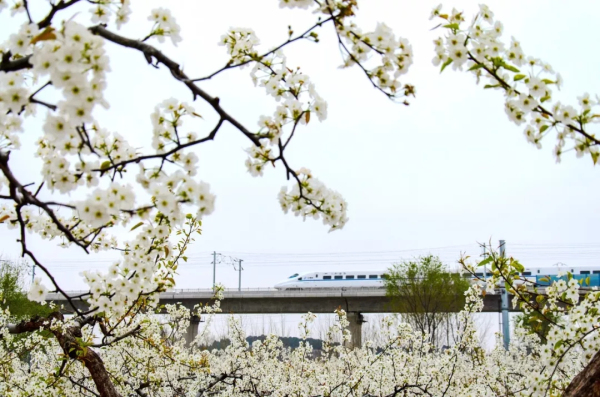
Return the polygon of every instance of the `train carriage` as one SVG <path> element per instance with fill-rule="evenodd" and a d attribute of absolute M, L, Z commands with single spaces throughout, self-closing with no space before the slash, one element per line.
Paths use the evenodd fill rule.
<path fill-rule="evenodd" d="M 356 288 L 384 288 L 383 274 L 385 274 L 385 270 L 376 271 L 370 270 L 368 271 L 313 272 L 300 274 L 296 273 L 292 275 L 287 279 L 282 281 L 274 286 L 277 290 L 329 289 Z M 581 281 L 582 286 L 596 287 L 600 287 L 600 267 L 571 267 L 566 266 L 559 266 L 539 268 L 526 268 L 522 275 L 530 281 L 535 282 L 542 286 L 551 284 L 558 279 L 566 279 L 564 273 L 570 272 L 576 280 Z M 479 269 L 475 276 L 482 278 L 488 273 L 483 269 Z M 473 275 L 465 274 L 469 278 L 474 278 Z M 563 274 L 559 278 L 558 273 Z"/>
<path fill-rule="evenodd" d="M 279 290 L 302 289 L 340 288 L 385 288 L 382 277 L 385 271 L 374 271 L 354 271 L 332 272 L 316 272 L 300 274 L 296 273 L 291 276 L 287 279 L 275 285 L 275 288 Z"/>

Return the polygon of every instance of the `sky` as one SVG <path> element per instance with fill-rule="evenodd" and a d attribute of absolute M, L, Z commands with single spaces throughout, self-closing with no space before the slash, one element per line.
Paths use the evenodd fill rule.
<path fill-rule="evenodd" d="M 448 70 L 441 74 L 430 62 L 434 55 L 432 40 L 442 34 L 427 17 L 439 1 L 397 1 L 371 0 L 359 2 L 358 24 L 367 32 L 383 21 L 413 45 L 415 62 L 402 81 L 416 86 L 416 96 L 408 107 L 392 102 L 375 90 L 357 68 L 340 70 L 341 58 L 331 26 L 320 29 L 320 44 L 301 42 L 285 48 L 289 66 L 300 66 L 328 103 L 328 119 L 321 124 L 315 119 L 299 131 L 286 155 L 294 168 L 307 167 L 329 187 L 341 193 L 349 204 L 349 221 L 343 230 L 331 233 L 319 222 L 283 214 L 276 199 L 281 186 L 290 186 L 281 167 L 267 170 L 263 178 L 252 178 L 243 165 L 250 142 L 231 126 L 223 129 L 214 141 L 198 147 L 199 179 L 209 183 L 217 198 L 215 212 L 203 220 L 202 232 L 188 252 L 189 261 L 178 268 L 177 288 L 191 289 L 212 287 L 212 252 L 224 254 L 216 269 L 216 281 L 232 288 L 238 286 L 238 274 L 232 265 L 233 259 L 243 259 L 242 287 L 266 288 L 294 273 L 333 270 L 385 269 L 394 263 L 432 252 L 453 268 L 462 254 L 476 257 L 482 253 L 478 243 L 506 241 L 507 253 L 520 259 L 527 266 L 550 266 L 558 262 L 573 266 L 599 266 L 600 248 L 596 232 L 600 218 L 596 203 L 600 197 L 598 171 L 589 160 L 566 154 L 559 165 L 553 157 L 554 137 L 549 136 L 541 150 L 527 143 L 521 129 L 505 117 L 502 93 L 478 87 L 470 74 Z M 574 106 L 582 92 L 599 93 L 596 16 L 600 14 L 600 2 L 531 1 L 491 1 L 487 3 L 504 24 L 507 41 L 511 35 L 519 39 L 526 54 L 544 59 L 563 75 L 564 87 L 555 97 Z M 181 26 L 183 41 L 177 46 L 149 41 L 182 65 L 189 76 L 205 76 L 228 62 L 225 49 L 216 44 L 229 27 L 252 27 L 266 50 L 286 39 L 288 25 L 298 32 L 312 25 L 315 16 L 304 10 L 280 10 L 277 1 L 169 1 L 168 6 Z M 164 70 L 150 68 L 139 53 L 106 43 L 112 69 L 105 94 L 111 109 L 95 113 L 102 126 L 125 135 L 138 146 L 148 148 L 151 134 L 150 114 L 156 104 L 170 97 L 191 101 L 190 94 Z M 222 106 L 242 123 L 254 128 L 260 116 L 273 113 L 276 103 L 251 82 L 248 69 L 230 71 L 200 85 L 210 94 L 220 98 Z M 86 255 L 74 248 L 66 250 L 32 237 L 38 257 L 52 269 L 64 289 L 73 290 L 85 287 L 77 273 L 86 269 L 104 269 L 119 255 L 112 253 Z M 37 119 L 27 121 L 23 150 L 10 157 L 21 180 L 39 181 L 39 159 L 32 157 L 35 141 L 40 135 L 43 110 Z M 165 1 L 133 1 L 133 20 L 119 32 L 132 38 L 145 36 L 152 25 L 145 19 L 153 7 L 165 6 Z M 16 258 L 20 255 L 15 233 L 0 226 L 3 258 Z M 206 103 L 193 104 L 205 118 L 194 126 L 200 134 L 209 131 L 214 117 Z M 5 40 L 17 25 L 5 11 L 0 17 L 0 40 Z M 469 19 L 477 10 L 475 1 L 448 1 L 443 5 L 464 10 Z M 79 17 L 88 11 L 85 4 Z"/>

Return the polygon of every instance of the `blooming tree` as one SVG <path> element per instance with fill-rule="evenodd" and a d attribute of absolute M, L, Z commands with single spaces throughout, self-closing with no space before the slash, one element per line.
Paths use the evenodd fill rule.
<path fill-rule="evenodd" d="M 209 184 L 198 179 L 196 147 L 215 138 L 225 124 L 230 124 L 249 140 L 247 167 L 252 176 L 262 175 L 267 164 L 280 165 L 293 185 L 278 192 L 283 211 L 322 220 L 331 230 L 341 229 L 347 221 L 347 204 L 340 194 L 326 186 L 307 169 L 291 166 L 284 154 L 296 132 L 312 120 L 326 120 L 328 105 L 302 70 L 288 63 L 283 50 L 297 41 L 319 41 L 318 31 L 329 26 L 340 44 L 343 67 L 358 66 L 375 88 L 391 99 L 404 100 L 414 92 L 412 87 L 399 81 L 412 62 L 412 49 L 406 40 L 396 37 L 388 27 L 380 23 L 374 31 L 365 33 L 352 21 L 357 6 L 354 0 L 326 1 L 280 1 L 280 7 L 312 9 L 317 20 L 301 34 L 292 33 L 276 48 L 263 49 L 253 29 L 235 28 L 225 33 L 219 41 L 231 58 L 223 67 L 204 77 L 189 77 L 176 62 L 154 45 L 168 39 L 175 45 L 182 40 L 176 18 L 165 8 L 152 9 L 146 32 L 140 32 L 141 39 L 124 37 L 115 32 L 128 21 L 132 11 L 130 1 L 62 0 L 56 2 L 0 1 L 0 10 L 22 20 L 19 30 L 11 34 L 1 48 L 0 77 L 0 221 L 18 233 L 21 252 L 48 276 L 51 286 L 45 286 L 39 278 L 34 280 L 28 298 L 43 302 L 49 289 L 65 295 L 76 316 L 68 321 L 58 314 L 5 328 L 17 334 L 42 328 L 51 333 L 63 352 L 49 358 L 65 363 L 56 374 L 93 394 L 92 387 L 101 395 L 117 395 L 120 382 L 114 378 L 113 364 L 103 360 L 95 351 L 125 339 L 142 338 L 141 312 L 152 311 L 158 293 L 174 285 L 174 274 L 203 217 L 213 213 L 215 198 Z M 193 105 L 174 98 L 158 98 L 145 151 L 131 146 L 128 136 L 105 129 L 95 115 L 96 107 L 109 107 L 103 96 L 111 66 L 105 47 L 109 43 L 141 53 L 151 67 L 169 69 L 174 83 L 187 87 L 195 101 L 205 101 L 218 116 L 218 121 L 202 135 L 186 130 L 186 124 L 199 116 Z M 88 253 L 118 249 L 123 256 L 106 273 L 83 272 L 89 293 L 70 297 L 27 241 L 31 232 L 67 248 L 78 248 Z M 271 115 L 257 116 L 258 127 L 243 125 L 228 108 L 203 88 L 201 83 L 221 73 L 248 66 L 253 81 L 278 103 Z M 43 131 L 36 135 L 38 156 L 43 164 L 38 181 L 24 181 L 13 168 L 9 156 L 19 148 L 25 118 L 43 117 Z M 69 358 L 81 361 L 92 376 L 93 386 L 64 375 Z M 122 243 L 115 238 L 114 230 L 130 228 L 132 240 Z M 94 326 L 102 332 L 102 343 L 89 342 Z M 85 298 L 91 309 L 82 312 L 73 301 Z M 172 243 L 171 235 L 176 232 L 182 239 Z M 67 196 L 76 191 L 81 199 L 73 200 Z M 40 99 L 42 91 L 54 101 Z"/>
<path fill-rule="evenodd" d="M 315 359 L 309 343 L 287 351 L 275 336 L 248 346 L 241 326 L 233 320 L 230 325 L 232 343 L 225 351 L 201 351 L 202 332 L 189 347 L 182 337 L 192 316 L 210 318 L 219 308 L 219 290 L 213 303 L 190 310 L 177 306 L 161 307 L 157 301 L 158 293 L 174 286 L 174 274 L 188 247 L 200 231 L 201 219 L 214 211 L 215 196 L 208 183 L 198 179 L 196 147 L 213 139 L 227 123 L 248 140 L 246 167 L 252 176 L 260 176 L 269 165 L 280 166 L 291 185 L 278 192 L 283 211 L 321 220 L 331 231 L 343 228 L 348 219 L 346 201 L 304 168 L 292 166 L 284 155 L 298 128 L 327 118 L 327 104 L 307 75 L 286 60 L 284 49 L 300 41 L 319 42 L 319 32 L 327 28 L 338 41 L 344 67 L 358 67 L 377 91 L 404 104 L 415 88 L 399 80 L 412 64 L 412 46 L 382 23 L 366 34 L 355 24 L 356 0 L 279 0 L 280 7 L 311 9 L 317 19 L 300 34 L 291 33 L 276 47 L 264 50 L 252 29 L 234 28 L 224 34 L 219 43 L 230 57 L 227 64 L 204 77 L 190 76 L 158 46 L 168 39 L 174 46 L 182 40 L 176 19 L 167 8 L 154 9 L 148 17 L 148 28 L 133 39 L 116 33 L 132 14 L 130 0 L 0 1 L 0 10 L 23 22 L 0 47 L 0 222 L 17 233 L 20 251 L 48 276 L 49 286 L 36 278 L 27 296 L 42 303 L 48 290 L 64 294 L 74 315 L 68 318 L 58 312 L 12 325 L 8 309 L 0 314 L 0 392 L 3 396 L 38 395 L 142 396 L 235 395 L 561 395 L 598 350 L 598 292 L 591 292 L 580 302 L 577 282 L 559 283 L 542 292 L 520 281 L 518 261 L 493 256 L 495 270 L 487 285 L 490 290 L 502 279 L 524 311 L 558 313 L 545 345 L 524 330 L 518 330 L 518 339 L 507 352 L 500 346 L 488 353 L 480 347 L 471 315 L 483 307 L 478 285 L 467 291 L 465 308 L 457 318 L 457 343 L 443 352 L 430 344 L 427 336 L 389 318 L 382 320 L 383 345 L 353 349 L 332 342 L 338 338 L 349 341 L 345 312 L 337 310 L 338 322 L 330 329 L 322 355 Z M 580 155 L 589 154 L 596 163 L 598 142 L 588 129 L 598 116 L 592 111 L 598 102 L 584 94 L 579 110 L 552 102 L 551 87 L 560 85 L 560 78 L 544 63 L 524 56 L 517 41 L 502 45 L 502 27 L 483 5 L 473 24 L 465 28 L 462 13 L 443 14 L 439 8 L 432 14 L 442 19 L 447 35 L 436 42 L 435 64 L 465 68 L 505 93 L 507 114 L 517 125 L 529 121 L 525 134 L 536 145 L 551 131 L 557 131 L 559 157 L 568 143 Z M 187 88 L 195 101 L 203 101 L 216 113 L 218 121 L 201 135 L 186 129 L 199 116 L 193 105 L 174 98 L 157 98 L 145 149 L 132 146 L 130 136 L 106 130 L 95 116 L 97 106 L 109 108 L 103 95 L 111 65 L 105 47 L 113 45 L 142 54 L 150 67 L 168 69 L 173 83 Z M 113 250 L 122 255 L 106 272 L 83 272 L 89 292 L 70 297 L 30 244 L 30 234 L 88 253 Z M 224 103 L 203 88 L 203 83 L 217 75 L 248 66 L 253 82 L 277 103 L 271 115 L 257 115 L 257 127 L 244 125 Z M 24 119 L 43 118 L 43 130 L 36 134 L 36 153 L 43 166 L 37 181 L 23 180 L 11 162 L 10 154 L 19 150 Z M 129 231 L 130 241 L 120 241 L 114 236 L 120 229 Z M 300 327 L 305 338 L 313 316 L 308 314 Z M 78 300 L 86 300 L 90 309 L 81 310 Z M 529 67 L 527 74 L 516 67 Z"/>
<path fill-rule="evenodd" d="M 503 40 L 503 23 L 494 19 L 494 13 L 483 4 L 470 23 L 466 23 L 463 13 L 455 9 L 445 14 L 441 5 L 432 11 L 431 17 L 442 21 L 438 26 L 445 30 L 445 35 L 434 41 L 436 54 L 433 60 L 434 65 L 439 65 L 442 71 L 450 65 L 455 70 L 465 70 L 475 76 L 478 84 L 482 78 L 488 83 L 483 88 L 502 91 L 505 98 L 505 111 L 510 121 L 519 126 L 525 125 L 523 132 L 527 140 L 538 148 L 542 148 L 542 140 L 550 134 L 555 134 L 557 142 L 554 151 L 558 163 L 565 152 L 574 151 L 577 157 L 589 156 L 594 165 L 598 162 L 600 141 L 594 136 L 593 126 L 598 123 L 600 98 L 593 98 L 587 92 L 577 98 L 578 105 L 563 104 L 553 100 L 553 89 L 560 89 L 563 82 L 559 73 L 554 71 L 551 65 L 533 56 L 527 56 L 516 38 Z M 539 358 L 546 365 L 540 370 L 529 373 L 529 392 L 533 395 L 598 395 L 600 384 L 595 380 L 600 372 L 600 340 L 599 293 L 586 287 L 584 282 L 577 282 L 570 273 L 566 273 L 566 280 L 560 280 L 546 288 L 531 281 L 522 275 L 524 268 L 518 261 L 493 254 L 479 265 L 491 263 L 492 275 L 486 282 L 488 292 L 501 282 L 514 296 L 513 305 L 524 311 L 532 325 L 523 329 L 535 333 L 541 331 L 542 324 L 549 324 L 549 330 L 542 340 L 546 341 L 539 349 Z M 572 382 L 572 374 L 580 372 Z"/>
<path fill-rule="evenodd" d="M 446 35 L 434 41 L 436 54 L 433 60 L 434 65 L 440 65 L 442 71 L 450 65 L 455 70 L 466 70 L 474 75 L 479 83 L 482 78 L 486 83 L 483 88 L 502 91 L 505 97 L 505 111 L 510 121 L 519 126 L 524 126 L 523 132 L 529 142 L 541 148 L 543 139 L 554 132 L 557 140 L 554 152 L 558 163 L 563 153 L 574 151 L 577 157 L 589 156 L 595 165 L 598 161 L 600 141 L 591 130 L 594 124 L 598 124 L 600 116 L 599 112 L 600 97 L 592 98 L 589 93 L 584 93 L 577 98 L 577 105 L 565 104 L 553 100 L 553 90 L 561 87 L 563 83 L 560 74 L 552 69 L 551 65 L 535 57 L 526 55 L 519 41 L 513 37 L 509 41 L 503 39 L 503 23 L 494 19 L 494 14 L 486 5 L 480 5 L 480 11 L 467 27 L 463 13 L 455 9 L 450 13 L 444 15 L 441 5 L 432 11 L 431 19 L 436 18 L 442 20 L 439 26 L 446 30 Z"/>

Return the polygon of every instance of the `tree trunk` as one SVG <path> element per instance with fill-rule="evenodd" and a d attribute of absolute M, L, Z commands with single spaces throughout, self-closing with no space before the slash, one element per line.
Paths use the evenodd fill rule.
<path fill-rule="evenodd" d="M 600 352 L 597 352 L 585 368 L 574 378 L 565 391 L 562 397 L 593 397 L 600 396 Z"/>
<path fill-rule="evenodd" d="M 14 334 L 18 333 L 38 331 L 41 327 L 53 333 L 62 349 L 64 353 L 73 359 L 78 359 L 82 361 L 88 370 L 101 397 L 121 397 L 114 386 L 101 358 L 95 351 L 90 348 L 81 348 L 76 338 L 81 337 L 81 326 L 76 326 L 70 327 L 63 332 L 50 329 L 49 325 L 52 319 L 63 320 L 62 314 L 55 312 L 44 318 L 36 318 L 29 321 L 24 321 L 16 325 L 8 325 L 9 332 Z M 79 350 L 80 354 L 76 355 Z"/>

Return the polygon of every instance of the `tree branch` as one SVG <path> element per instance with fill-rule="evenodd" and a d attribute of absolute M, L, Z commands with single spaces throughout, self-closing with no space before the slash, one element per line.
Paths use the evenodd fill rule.
<path fill-rule="evenodd" d="M 80 1 L 81 0 L 72 0 L 68 1 L 60 0 L 57 4 L 53 4 L 51 9 L 48 15 L 42 20 L 38 24 L 38 28 L 42 29 L 50 26 L 53 18 L 56 13 L 71 6 Z"/>
<path fill-rule="evenodd" d="M 587 365 L 571 382 L 564 392 L 563 397 L 594 397 L 600 395 L 600 352 L 597 352 L 592 359 Z"/>
<path fill-rule="evenodd" d="M 160 51 L 154 47 L 137 40 L 129 39 L 111 32 L 101 25 L 97 25 L 88 29 L 93 33 L 109 41 L 122 46 L 138 50 L 143 53 L 148 63 L 152 65 L 152 59 L 155 59 L 157 63 L 161 63 L 169 69 L 174 78 L 182 82 L 189 88 L 193 95 L 194 99 L 200 97 L 210 104 L 215 111 L 219 114 L 220 118 L 230 123 L 241 132 L 257 146 L 261 146 L 257 135 L 251 132 L 221 107 L 219 103 L 219 98 L 210 96 L 209 94 L 192 82 L 186 74 L 181 69 L 180 65 L 166 56 Z"/>
<path fill-rule="evenodd" d="M 31 57 L 31 55 L 11 61 L 7 60 L 10 58 L 10 53 L 5 53 L 9 56 L 4 56 L 0 64 L 0 72 L 13 72 L 25 69 L 28 69 L 33 67 L 29 61 Z"/>

